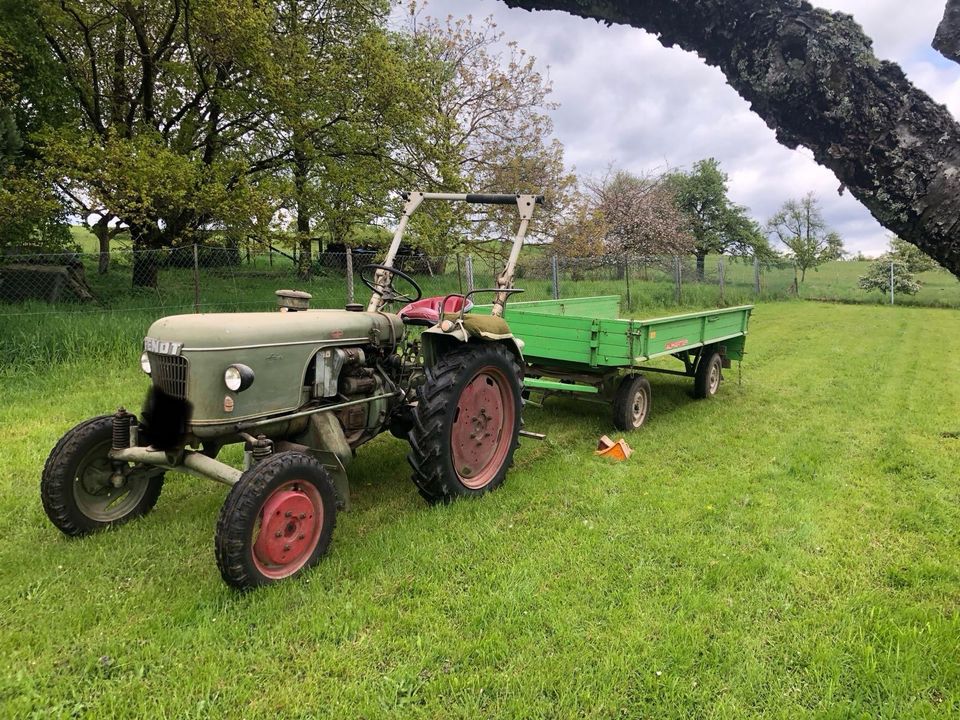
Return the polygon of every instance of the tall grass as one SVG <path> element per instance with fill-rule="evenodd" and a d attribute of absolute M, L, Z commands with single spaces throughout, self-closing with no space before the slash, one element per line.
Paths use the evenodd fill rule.
<path fill-rule="evenodd" d="M 138 355 L 144 333 L 155 314 L 147 312 L 129 313 L 95 313 L 60 315 L 38 314 L 27 319 L 0 315 L 0 376 L 15 376 L 21 373 L 37 371 L 51 365 L 82 359 L 96 360 L 108 364 L 128 361 Z"/>
<path fill-rule="evenodd" d="M 114 253 L 110 273 L 98 274 L 96 254 L 85 255 L 86 276 L 96 298 L 92 303 L 65 302 L 54 305 L 38 301 L 0 305 L 0 375 L 8 376 L 67 361 L 88 359 L 131 362 L 139 351 L 141 337 L 156 318 L 178 313 L 274 310 L 276 289 L 290 286 L 313 293 L 312 307 L 342 308 L 348 297 L 345 272 L 337 268 L 321 268 L 308 280 L 299 279 L 289 258 L 254 255 L 240 264 L 200 269 L 198 293 L 192 268 L 168 267 L 160 271 L 157 289 L 131 288 L 130 254 Z M 753 263 L 735 258 L 724 259 L 725 286 L 720 289 L 718 257 L 709 257 L 703 282 L 693 282 L 691 267 L 685 268 L 679 296 L 667 262 L 632 269 L 627 280 L 617 267 L 598 263 L 561 261 L 559 291 L 562 298 L 613 294 L 622 297 L 622 312 L 632 317 L 650 317 L 691 310 L 798 298 L 789 291 L 794 278 L 792 268 L 763 270 L 760 295 L 755 294 Z M 799 298 L 873 304 L 889 302 L 881 293 L 868 293 L 857 288 L 857 278 L 866 271 L 866 262 L 834 262 L 808 273 L 799 290 Z M 515 284 L 525 290 L 516 300 L 543 300 L 553 297 L 549 254 L 540 246 L 528 248 L 522 258 Z M 919 276 L 924 288 L 915 297 L 897 296 L 897 304 L 960 308 L 960 281 L 943 271 L 933 271 Z M 448 258 L 440 273 L 419 272 L 417 278 L 425 297 L 465 291 L 466 277 L 463 255 Z M 498 267 L 487 258 L 477 258 L 475 264 L 474 287 L 493 287 Z M 370 293 L 356 278 L 354 300 L 365 303 Z M 93 249 L 90 239 L 76 233 L 86 249 Z M 489 302 L 490 295 L 477 295 L 476 302 Z"/>

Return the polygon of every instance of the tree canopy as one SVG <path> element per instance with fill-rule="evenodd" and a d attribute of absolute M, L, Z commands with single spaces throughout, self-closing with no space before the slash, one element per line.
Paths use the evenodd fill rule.
<path fill-rule="evenodd" d="M 547 112 L 555 106 L 550 100 L 552 86 L 535 58 L 506 38 L 491 18 L 476 21 L 471 17 L 443 21 L 421 16 L 418 3 L 412 4 L 408 30 L 419 56 L 431 59 L 418 79 L 429 99 L 429 114 L 402 148 L 398 161 L 411 171 L 419 186 L 431 190 L 492 192 L 513 191 L 546 194 L 547 204 L 535 214 L 529 236 L 552 239 L 574 182 L 564 163 L 563 146 L 552 136 L 553 124 Z M 413 231 L 434 253 L 452 252 L 466 236 L 500 239 L 513 234 L 517 210 L 492 208 L 476 214 L 471 209 L 445 205 L 426 208 L 413 222 Z"/>
<path fill-rule="evenodd" d="M 703 281 L 705 272 L 705 259 L 709 253 L 722 254 L 726 253 L 751 254 L 764 251 L 766 242 L 756 223 L 747 215 L 748 209 L 729 200 L 727 186 L 728 178 L 713 157 L 696 162 L 690 171 L 676 171 L 669 176 L 668 181 L 674 192 L 676 204 L 685 218 L 687 227 L 693 239 L 693 253 L 696 258 L 697 279 Z"/>
<path fill-rule="evenodd" d="M 0 159 L 3 175 L 0 212 L 11 219 L 19 203 L 26 235 L 33 239 L 62 230 L 66 212 L 116 218 L 128 226 L 138 248 L 180 243 L 213 226 L 235 236 L 262 230 L 283 206 L 292 210 L 301 242 L 319 227 L 332 236 L 344 236 L 344 228 L 371 219 L 370 208 L 406 178 L 431 178 L 451 189 L 459 182 L 517 183 L 519 191 L 573 185 L 562 167 L 562 149 L 549 139 L 549 83 L 532 58 L 514 46 L 505 56 L 493 50 L 499 32 L 488 25 L 426 23 L 400 39 L 386 25 L 387 0 L 279 0 L 267 4 L 252 0 L 151 0 L 117 3 L 106 0 L 0 0 Z M 687 0 L 678 14 L 675 1 L 504 0 L 511 6 L 555 9 L 649 29 L 665 44 L 691 49 L 720 70 L 787 147 L 806 146 L 885 225 L 957 274 L 960 268 L 960 127 L 948 111 L 912 86 L 896 65 L 876 59 L 869 39 L 849 16 L 818 9 L 800 0 Z M 951 2 L 936 41 L 948 57 L 955 57 L 957 3 Z M 500 219 L 495 214 L 483 231 L 494 237 Z M 148 265 L 134 273 L 149 284 L 154 274 Z M 421 235 L 439 240 L 448 236 L 439 231 Z"/>
<path fill-rule="evenodd" d="M 922 273 L 936 269 L 939 265 L 932 258 L 915 246 L 893 235 L 889 242 L 889 249 L 886 256 L 903 261 L 910 273 Z"/>
<path fill-rule="evenodd" d="M 567 216 L 556 235 L 556 245 L 561 252 L 570 257 L 583 257 L 610 253 L 617 254 L 630 253 L 646 257 L 686 254 L 691 250 L 693 239 L 689 231 L 687 221 L 677 204 L 675 191 L 665 176 L 653 174 L 641 176 L 626 171 L 610 168 L 600 179 L 585 179 L 584 189 L 569 206 Z"/>
<path fill-rule="evenodd" d="M 102 258 L 119 226 L 129 230 L 135 249 L 133 284 L 152 285 L 158 276 L 154 253 L 140 252 L 194 241 L 213 230 L 235 242 L 248 235 L 282 232 L 298 247 L 302 274 L 310 273 L 312 244 L 317 234 L 334 243 L 348 242 L 357 228 L 389 217 L 392 192 L 402 188 L 540 191 L 571 186 L 560 144 L 551 138 L 549 84 L 534 59 L 513 43 L 507 44 L 492 22 L 422 20 L 415 4 L 410 28 L 390 28 L 390 0 L 232 0 L 144 0 L 138 3 L 103 0 L 0 0 L 0 179 L 0 218 L 8 238 L 14 218 L 21 221 L 20 235 L 37 240 L 48 227 L 64 232 L 67 212 L 88 221 L 100 240 Z M 479 226 L 459 215 L 413 234 L 432 250 L 452 250 L 468 228 L 482 237 L 496 237 L 509 220 L 494 212 Z M 540 232 L 549 231 L 552 214 L 538 217 Z"/>
<path fill-rule="evenodd" d="M 877 259 L 869 265 L 867 271 L 858 281 L 858 287 L 868 291 L 878 291 L 885 294 L 892 291 L 894 295 L 913 295 L 920 291 L 922 285 L 915 278 L 907 263 L 902 259 L 889 255 Z"/>
<path fill-rule="evenodd" d="M 790 199 L 771 217 L 767 224 L 768 232 L 785 247 L 796 268 L 800 273 L 800 282 L 804 282 L 807 270 L 816 268 L 828 261 L 841 259 L 844 255 L 843 244 L 839 234 L 829 228 L 824 220 L 818 199 L 812 192 L 799 199 Z"/>

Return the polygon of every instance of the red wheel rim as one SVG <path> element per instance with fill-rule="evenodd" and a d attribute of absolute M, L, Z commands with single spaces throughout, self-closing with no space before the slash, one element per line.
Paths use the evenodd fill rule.
<path fill-rule="evenodd" d="M 489 366 L 480 370 L 464 387 L 457 402 L 451 434 L 452 458 L 455 471 L 461 483 L 469 489 L 482 489 L 496 477 L 507 455 L 512 441 L 515 422 L 515 401 L 510 381 L 503 371 L 497 367 Z"/>
<path fill-rule="evenodd" d="M 295 573 L 307 563 L 319 543 L 324 518 L 323 501 L 317 488 L 310 483 L 299 481 L 290 481 L 279 486 L 267 497 L 260 511 L 258 526 L 254 529 L 253 563 L 264 576 L 274 579 L 285 578 Z"/>

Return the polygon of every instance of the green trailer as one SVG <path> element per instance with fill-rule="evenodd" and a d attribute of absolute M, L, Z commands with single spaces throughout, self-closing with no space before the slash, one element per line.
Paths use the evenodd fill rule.
<path fill-rule="evenodd" d="M 504 317 L 514 335 L 523 341 L 523 356 L 526 363 L 524 394 L 536 403 L 554 395 L 571 395 L 612 405 L 614 425 L 623 430 L 638 429 L 646 421 L 651 405 L 651 387 L 641 371 L 685 376 L 694 379 L 694 397 L 709 398 L 716 394 L 722 379 L 722 369 L 742 359 L 752 306 L 742 306 L 643 320 L 619 318 L 619 295 L 547 301 L 510 302 L 505 309 Z M 673 357 L 683 363 L 683 369 L 670 369 L 649 364 L 653 359 Z M 491 306 L 475 308 L 473 312 L 488 314 Z"/>

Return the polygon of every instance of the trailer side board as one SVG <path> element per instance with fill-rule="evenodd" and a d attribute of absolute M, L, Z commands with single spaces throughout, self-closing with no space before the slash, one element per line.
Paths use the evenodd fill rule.
<path fill-rule="evenodd" d="M 515 302 L 507 305 L 505 317 L 514 335 L 524 341 L 524 355 L 528 362 L 554 362 L 571 363 L 592 368 L 615 368 L 630 367 L 655 358 L 688 351 L 709 344 L 726 344 L 728 358 L 741 360 L 752 306 L 743 306 L 642 320 L 618 319 L 619 296 L 602 296 L 551 301 Z M 472 312 L 488 314 L 490 306 L 478 306 Z"/>

